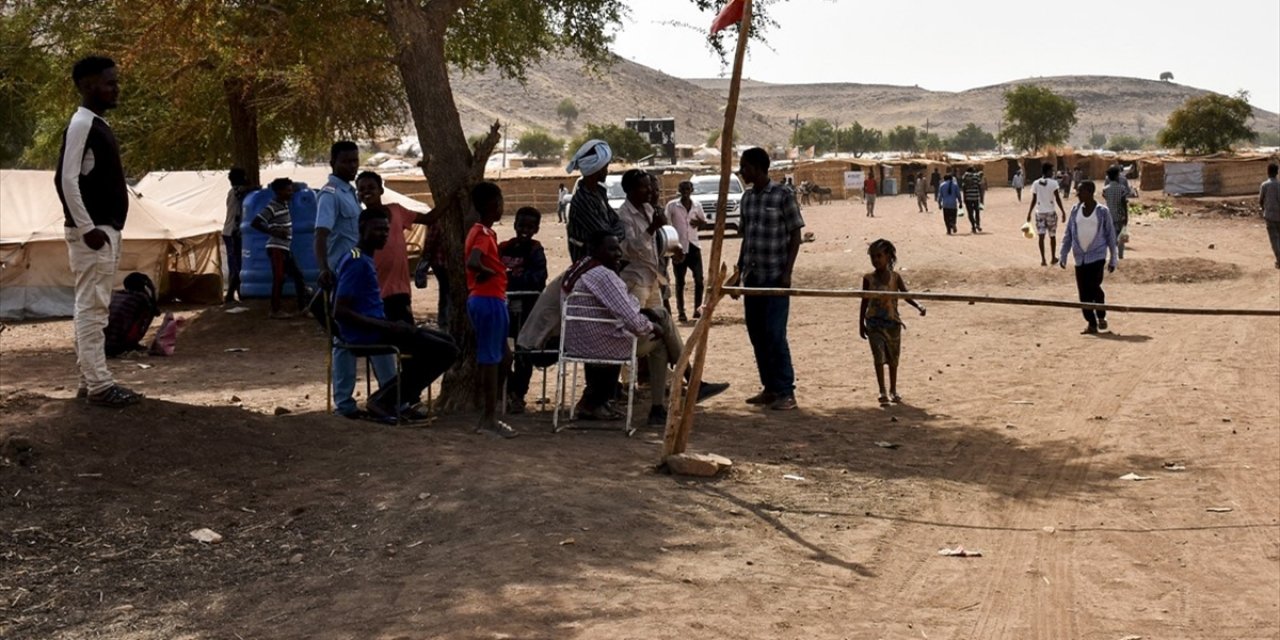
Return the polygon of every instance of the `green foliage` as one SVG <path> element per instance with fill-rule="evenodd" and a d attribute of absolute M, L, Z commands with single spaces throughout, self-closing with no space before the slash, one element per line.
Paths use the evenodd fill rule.
<path fill-rule="evenodd" d="M 1280 147 L 1280 131 L 1274 130 L 1259 131 L 1256 141 L 1257 145 L 1268 147 Z"/>
<path fill-rule="evenodd" d="M 922 150 L 927 151 L 941 151 L 945 149 L 950 140 L 944 140 L 934 133 L 928 133 L 921 137 L 919 145 Z M 993 147 L 994 145 L 994 137 L 993 140 Z"/>
<path fill-rule="evenodd" d="M 608 143 L 612 150 L 615 160 L 635 162 L 654 153 L 653 146 L 637 132 L 628 128 L 612 124 L 602 125 L 588 124 L 583 132 L 570 143 L 569 147 L 570 153 L 575 152 L 589 139 L 601 139 Z"/>
<path fill-rule="evenodd" d="M 1167 202 L 1159 202 L 1147 205 L 1134 201 L 1130 201 L 1128 205 L 1130 214 L 1136 216 L 1144 216 L 1150 214 L 1154 214 L 1163 219 L 1169 219 L 1177 216 L 1180 212 Z"/>
<path fill-rule="evenodd" d="M 843 152 L 850 152 L 856 157 L 861 157 L 864 153 L 873 152 L 880 150 L 884 141 L 883 133 L 877 129 L 864 128 L 860 123 L 855 121 L 850 127 L 839 131 L 839 150 Z"/>
<path fill-rule="evenodd" d="M 515 144 L 515 150 L 538 159 L 548 159 L 559 158 L 563 156 L 565 140 L 554 137 L 545 131 L 539 130 L 532 130 L 524 133 Z"/>
<path fill-rule="evenodd" d="M 1099 132 L 1094 132 L 1089 139 L 1089 146 L 1095 149 L 1102 149 L 1106 144 L 1108 139 L 1106 135 Z"/>
<path fill-rule="evenodd" d="M 946 140 L 945 147 L 947 151 L 984 151 L 996 148 L 997 142 L 994 136 L 973 123 L 969 123 L 951 138 Z"/>
<path fill-rule="evenodd" d="M 1169 116 L 1167 127 L 1159 133 L 1158 140 L 1165 147 L 1206 154 L 1229 150 L 1235 142 L 1256 140 L 1257 134 L 1247 125 L 1254 112 L 1248 101 L 1248 92 L 1241 91 L 1234 96 L 1226 96 L 1219 94 L 1207 94 L 1191 98 Z"/>
<path fill-rule="evenodd" d="M 0 167 L 8 168 L 18 166 L 24 151 L 31 143 L 39 121 L 39 94 L 43 81 L 54 74 L 50 61 L 35 41 L 35 15 L 31 12 L 18 12 L 12 15 L 0 15 L 0 59 Z"/>
<path fill-rule="evenodd" d="M 1076 123 L 1077 104 L 1073 101 L 1057 95 L 1047 88 L 1030 85 L 1021 85 L 1005 92 L 1004 119 L 1007 123 L 1001 138 L 1022 151 L 1035 151 L 1046 147 L 1065 143 L 1069 136 L 1071 129 Z"/>
<path fill-rule="evenodd" d="M 915 126 L 903 126 L 899 125 L 887 134 L 884 146 L 886 150 L 909 152 L 915 152 L 921 150 L 921 135 Z"/>
<path fill-rule="evenodd" d="M 33 39 L 53 70 L 42 78 L 34 144 L 26 156 L 32 164 L 49 166 L 56 157 L 65 120 L 77 98 L 66 74 L 74 60 L 88 50 L 114 58 L 121 69 L 121 107 L 111 115 L 128 166 L 134 171 L 164 168 L 222 168 L 237 156 L 237 144 L 255 146 L 258 156 L 272 155 L 289 139 L 306 148 L 326 147 L 336 136 L 372 135 L 377 128 L 403 121 L 403 92 L 392 60 L 393 45 L 368 3 L 361 0 L 280 0 L 270 3 L 157 3 L 144 0 L 101 0 L 90 5 L 49 0 L 13 1 L 14 15 L 34 18 Z"/>
<path fill-rule="evenodd" d="M 808 121 L 793 132 L 790 142 L 792 146 L 798 147 L 803 151 L 811 147 L 815 147 L 815 155 L 821 155 L 834 149 L 836 144 L 836 128 L 828 121 L 821 118 L 815 118 Z"/>
<path fill-rule="evenodd" d="M 565 121 L 566 130 L 570 129 L 573 123 L 579 115 L 579 110 L 573 101 L 569 98 L 565 98 L 556 106 L 556 113 L 559 118 Z"/>
<path fill-rule="evenodd" d="M 1143 147 L 1143 140 L 1135 136 L 1122 134 L 1111 137 L 1106 146 L 1107 149 L 1114 152 L 1131 151 L 1138 150 Z"/>

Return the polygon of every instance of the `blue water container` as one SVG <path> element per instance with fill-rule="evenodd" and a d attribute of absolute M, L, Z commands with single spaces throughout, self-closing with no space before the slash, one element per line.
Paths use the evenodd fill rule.
<path fill-rule="evenodd" d="M 265 208 L 275 195 L 269 188 L 263 188 L 246 195 L 243 205 L 241 291 L 242 298 L 270 298 L 272 278 L 271 263 L 266 251 L 267 235 L 251 227 L 251 221 Z M 308 188 L 305 183 L 295 182 L 293 196 L 290 202 L 290 211 L 293 229 L 291 252 L 309 286 L 315 288 L 319 272 L 315 259 L 313 246 L 317 208 L 315 192 Z M 287 297 L 295 296 L 292 281 L 286 278 L 282 294 Z"/>

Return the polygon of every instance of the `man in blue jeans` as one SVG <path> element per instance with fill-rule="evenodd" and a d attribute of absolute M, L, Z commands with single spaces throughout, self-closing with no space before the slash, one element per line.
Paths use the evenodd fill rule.
<path fill-rule="evenodd" d="M 741 207 L 742 242 L 738 264 L 744 287 L 773 288 L 789 288 L 802 237 L 804 222 L 792 191 L 771 181 L 768 174 L 770 159 L 766 151 L 758 147 L 749 149 L 741 155 L 740 176 L 752 187 L 743 195 Z M 796 410 L 794 373 L 787 337 L 790 298 L 786 296 L 746 296 L 744 300 L 745 323 L 754 350 L 763 391 L 747 400 L 749 404 L 766 405 L 773 410 Z"/>
<path fill-rule="evenodd" d="M 356 178 L 360 162 L 358 146 L 352 141 L 337 141 L 331 147 L 331 173 L 325 185 L 317 192 L 317 212 L 314 245 L 316 263 L 320 270 L 318 284 L 329 294 L 334 290 L 339 262 L 356 248 L 360 238 L 359 221 L 361 209 L 352 181 Z M 333 391 L 337 414 L 352 418 L 362 417 L 353 396 L 356 383 L 357 358 L 347 350 L 334 348 L 333 353 Z M 373 356 L 372 361 L 375 376 L 381 385 L 395 376 L 394 356 Z"/>

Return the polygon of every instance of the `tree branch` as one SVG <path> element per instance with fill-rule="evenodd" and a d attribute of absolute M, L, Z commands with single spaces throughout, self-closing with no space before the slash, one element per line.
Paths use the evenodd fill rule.
<path fill-rule="evenodd" d="M 501 137 L 501 121 L 495 120 L 486 136 L 475 144 L 471 161 L 471 176 L 477 182 L 484 179 L 484 171 L 488 160 Z"/>

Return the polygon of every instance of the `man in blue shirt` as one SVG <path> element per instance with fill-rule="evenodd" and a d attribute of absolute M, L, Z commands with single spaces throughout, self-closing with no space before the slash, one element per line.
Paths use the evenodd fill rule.
<path fill-rule="evenodd" d="M 320 270 L 318 284 L 327 292 L 333 292 L 339 262 L 355 248 L 359 241 L 359 220 L 361 210 L 355 189 L 351 183 L 356 177 L 359 167 L 359 150 L 354 142 L 343 140 L 331 145 L 331 173 L 326 184 L 317 192 L 317 213 L 314 244 L 316 263 Z M 353 396 L 356 383 L 357 362 L 355 356 L 345 349 L 333 349 L 333 391 L 337 414 L 349 417 L 359 417 L 359 412 Z M 374 372 L 380 383 L 384 383 L 394 376 L 394 359 L 390 356 L 377 356 L 372 359 Z"/>
<path fill-rule="evenodd" d="M 944 221 L 948 236 L 957 232 L 956 225 L 957 216 L 961 195 L 961 190 L 952 173 L 948 173 L 943 182 L 937 189 L 936 197 L 939 205 L 943 212 Z"/>
<path fill-rule="evenodd" d="M 359 244 L 338 260 L 335 293 L 335 316 L 342 339 L 351 344 L 387 344 L 396 346 L 408 357 L 403 361 L 400 379 L 393 377 L 382 382 L 379 389 L 367 400 L 366 409 L 375 418 L 395 421 L 401 409 L 396 404 L 395 387 L 399 382 L 401 397 L 412 404 L 425 388 L 452 366 L 460 352 L 448 334 L 417 327 L 408 323 L 388 321 L 385 316 L 373 254 L 385 245 L 390 232 L 390 225 L 385 209 L 369 209 L 360 214 L 357 224 L 360 232 Z"/>

